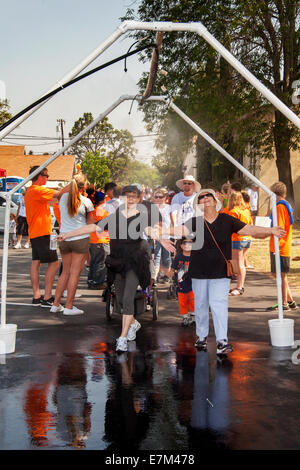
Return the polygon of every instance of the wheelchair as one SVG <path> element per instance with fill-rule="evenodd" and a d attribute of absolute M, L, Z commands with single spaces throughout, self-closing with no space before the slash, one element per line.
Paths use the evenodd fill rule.
<path fill-rule="evenodd" d="M 152 317 L 155 322 L 158 318 L 158 296 L 157 289 L 154 285 L 152 288 L 148 287 L 144 290 L 138 288 L 135 295 L 134 304 L 134 316 L 144 313 L 144 312 L 152 310 Z M 116 300 L 115 287 L 113 283 L 108 283 L 106 290 L 104 299 L 106 303 L 106 317 L 107 321 L 111 321 L 115 312 L 114 309 Z"/>
<path fill-rule="evenodd" d="M 178 282 L 177 271 L 175 271 L 174 275 L 172 278 L 172 284 L 171 282 L 167 292 L 167 299 L 169 300 L 173 299 L 177 300 L 178 296 Z"/>

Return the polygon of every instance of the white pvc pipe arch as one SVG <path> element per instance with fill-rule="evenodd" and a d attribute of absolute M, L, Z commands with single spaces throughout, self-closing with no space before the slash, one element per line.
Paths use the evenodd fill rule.
<path fill-rule="evenodd" d="M 131 30 L 141 30 L 169 32 L 173 31 L 190 32 L 196 33 L 209 43 L 229 63 L 250 83 L 293 123 L 300 129 L 300 118 L 294 113 L 269 90 L 225 48 L 219 42 L 214 36 L 210 34 L 206 28 L 201 22 L 193 23 L 149 22 L 125 21 L 104 41 L 91 53 L 70 72 L 55 84 L 46 94 L 55 89 L 59 85 L 63 85 L 75 77 L 107 49 L 122 35 Z M 7 209 L 5 216 L 4 249 L 2 271 L 2 281 L 1 326 L 5 325 L 6 319 L 6 295 L 8 244 L 8 233 L 10 202 L 11 195 L 30 180 L 33 176 L 50 163 L 89 130 L 92 126 L 86 129 L 84 133 L 78 134 L 77 138 L 64 147 L 49 159 L 32 174 L 30 178 L 28 177 L 10 193 L 8 193 Z M 279 249 L 278 240 L 275 236 L 276 271 L 278 291 L 279 319 L 283 319 L 281 288 L 279 294 L 279 286 L 282 281 L 277 278 L 280 271 L 279 258 Z M 0 133 L 0 141 L 38 109 L 47 101 L 45 101 L 34 108 L 22 116 Z M 272 209 L 274 226 L 277 224 L 277 217 L 275 201 L 275 195 L 265 188 L 253 175 L 246 175 L 259 186 L 270 194 L 272 201 Z M 226 158 L 234 160 L 232 162 L 235 166 L 239 165 L 225 150 L 220 147 L 211 139 L 211 144 L 220 151 Z M 202 130 L 193 123 L 193 127 L 205 138 Z M 241 166 L 238 168 L 245 174 L 245 169 Z M 182 115 L 183 119 L 188 120 L 189 118 Z M 103 119 L 104 115 L 96 121 Z M 169 104 L 172 107 L 176 105 Z"/>
<path fill-rule="evenodd" d="M 4 327 L 6 323 L 6 301 L 7 279 L 8 251 L 9 225 L 10 203 L 12 195 L 22 187 L 43 169 L 79 140 L 99 122 L 103 119 L 122 103 L 127 100 L 140 100 L 142 97 L 127 95 L 123 95 L 106 110 L 102 113 L 89 125 L 67 144 L 59 150 L 31 174 L 11 190 L 8 194 L 5 215 L 5 224 L 3 248 L 2 276 L 1 311 L 1 327 Z M 271 197 L 272 205 L 272 210 L 274 225 L 277 225 L 276 197 L 274 194 L 218 144 L 172 102 L 168 97 L 160 96 L 149 97 L 147 101 L 156 101 L 168 103 L 169 107 L 172 109 L 206 140 L 224 156 L 246 176 L 258 186 L 266 192 Z M 277 292 L 279 311 L 279 320 L 283 319 L 281 283 L 279 250 L 278 239 L 274 236 L 275 242 L 276 276 L 277 288 Z"/>

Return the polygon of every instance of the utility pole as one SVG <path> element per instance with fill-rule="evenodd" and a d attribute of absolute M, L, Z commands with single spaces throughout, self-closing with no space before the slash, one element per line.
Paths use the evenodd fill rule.
<path fill-rule="evenodd" d="M 64 131 L 63 127 L 65 123 L 66 122 L 62 119 L 57 119 L 58 124 L 60 127 L 61 137 L 62 147 L 64 147 Z M 63 153 L 64 155 L 64 152 Z"/>

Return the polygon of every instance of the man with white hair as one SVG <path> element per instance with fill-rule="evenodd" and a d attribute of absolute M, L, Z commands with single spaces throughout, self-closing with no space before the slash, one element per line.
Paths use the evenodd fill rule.
<path fill-rule="evenodd" d="M 194 210 L 193 205 L 195 194 L 201 190 L 201 184 L 191 175 L 186 175 L 184 178 L 176 181 L 176 185 L 181 191 L 174 196 L 171 203 L 171 212 L 170 216 L 174 226 L 184 224 L 188 220 L 194 216 Z"/>

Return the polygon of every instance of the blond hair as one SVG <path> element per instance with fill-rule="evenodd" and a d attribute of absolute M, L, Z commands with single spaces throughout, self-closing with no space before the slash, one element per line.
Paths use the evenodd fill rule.
<path fill-rule="evenodd" d="M 230 194 L 228 205 L 228 209 L 229 211 L 233 209 L 234 207 L 238 207 L 242 209 L 246 208 L 245 207 L 245 204 L 242 193 L 240 192 L 235 192 Z"/>
<path fill-rule="evenodd" d="M 278 196 L 285 198 L 287 193 L 287 189 L 285 184 L 282 182 L 281 181 L 274 183 L 270 188 L 270 190 L 276 194 Z"/>
<path fill-rule="evenodd" d="M 72 218 L 76 215 L 81 204 L 81 199 L 80 197 L 85 188 L 87 183 L 87 178 L 85 174 L 80 173 L 75 175 L 71 181 L 70 186 L 69 194 L 67 204 L 68 213 Z"/>

